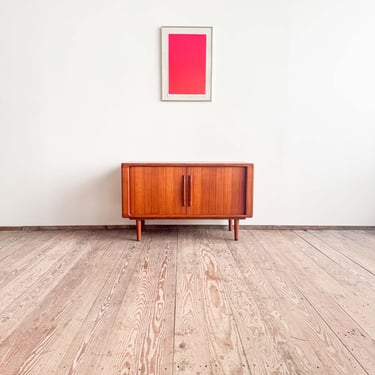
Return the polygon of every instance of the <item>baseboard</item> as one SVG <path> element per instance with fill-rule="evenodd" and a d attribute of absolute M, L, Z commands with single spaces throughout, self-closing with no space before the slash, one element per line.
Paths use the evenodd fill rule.
<path fill-rule="evenodd" d="M 0 226 L 0 231 L 35 231 L 58 230 L 107 230 L 130 229 L 134 229 L 136 225 L 62 225 L 60 226 Z M 315 225 L 240 225 L 241 230 L 375 230 L 375 226 L 331 226 L 323 225 L 325 226 Z M 163 225 L 165 224 L 157 225 L 148 225 L 146 221 L 146 228 L 153 229 L 162 229 L 182 227 L 196 229 L 220 229 L 226 227 L 226 225 L 188 225 L 184 224 L 182 225 Z"/>
<path fill-rule="evenodd" d="M 127 229 L 134 228 L 136 225 L 63 225 L 59 226 L 0 226 L 0 231 L 34 231 L 55 230 L 102 230 L 123 229 Z"/>
<path fill-rule="evenodd" d="M 269 230 L 368 230 L 375 229 L 375 226 L 344 226 L 310 225 L 240 225 L 240 229 Z"/>

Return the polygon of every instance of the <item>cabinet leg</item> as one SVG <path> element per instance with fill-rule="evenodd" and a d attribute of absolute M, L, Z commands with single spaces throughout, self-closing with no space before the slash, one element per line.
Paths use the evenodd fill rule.
<path fill-rule="evenodd" d="M 239 235 L 239 219 L 234 219 L 234 240 L 237 241 L 238 241 Z"/>
<path fill-rule="evenodd" d="M 228 219 L 228 223 L 229 231 L 232 231 L 233 227 L 233 224 L 232 219 Z"/>
<path fill-rule="evenodd" d="M 136 229 L 137 237 L 137 241 L 140 241 L 141 240 L 142 226 L 142 220 L 137 219 L 136 222 Z"/>

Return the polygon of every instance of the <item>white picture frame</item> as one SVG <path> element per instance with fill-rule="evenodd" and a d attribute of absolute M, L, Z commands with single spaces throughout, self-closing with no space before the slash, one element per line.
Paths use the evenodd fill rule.
<path fill-rule="evenodd" d="M 213 27 L 209 26 L 186 26 L 182 27 L 176 26 L 163 26 L 161 29 L 161 79 L 162 83 L 161 92 L 161 101 L 212 101 L 212 41 Z"/>

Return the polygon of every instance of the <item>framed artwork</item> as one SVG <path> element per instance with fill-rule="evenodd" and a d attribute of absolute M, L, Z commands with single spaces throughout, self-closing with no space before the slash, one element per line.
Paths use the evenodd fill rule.
<path fill-rule="evenodd" d="M 161 27 L 161 44 L 162 88 L 161 93 L 162 101 L 211 101 L 212 95 L 212 27 L 168 27 Z"/>

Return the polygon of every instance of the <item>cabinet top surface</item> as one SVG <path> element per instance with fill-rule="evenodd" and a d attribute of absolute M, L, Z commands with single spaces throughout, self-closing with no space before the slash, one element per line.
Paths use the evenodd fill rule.
<path fill-rule="evenodd" d="M 215 166 L 222 167 L 229 166 L 227 167 L 236 166 L 245 167 L 249 166 L 253 166 L 253 164 L 251 163 L 235 162 L 128 162 L 120 164 L 122 167 L 135 166 L 209 166 L 213 167 Z"/>

